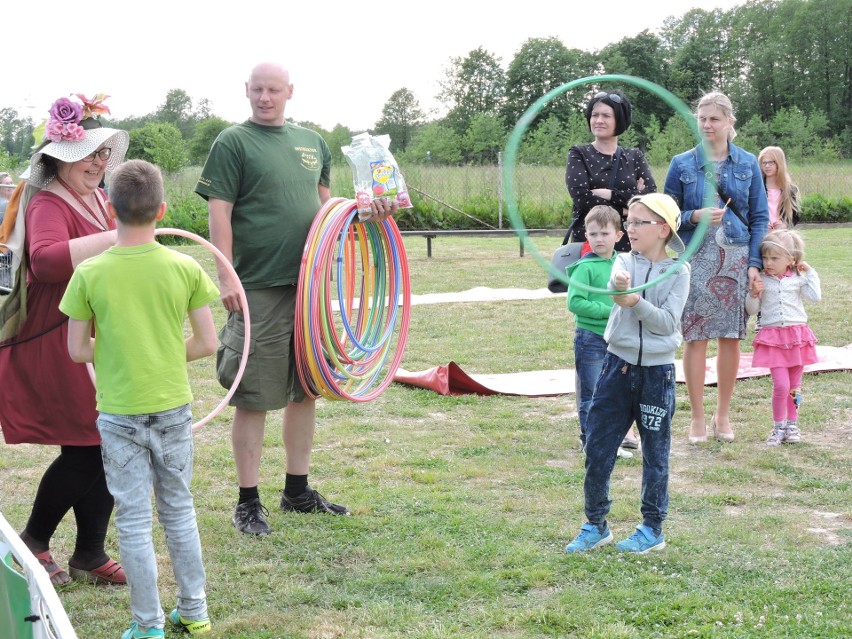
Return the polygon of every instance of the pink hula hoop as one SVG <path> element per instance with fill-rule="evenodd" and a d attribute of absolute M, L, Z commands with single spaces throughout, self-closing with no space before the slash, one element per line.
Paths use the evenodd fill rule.
<path fill-rule="evenodd" d="M 242 358 L 233 383 L 225 396 L 215 408 L 205 417 L 192 425 L 193 432 L 205 425 L 223 410 L 235 392 L 241 380 L 247 363 L 250 341 L 250 315 L 245 292 L 236 273 L 231 264 L 219 250 L 211 243 L 196 234 L 178 228 L 157 228 L 154 235 L 177 235 L 195 241 L 210 250 L 219 262 L 224 265 L 226 269 L 240 285 L 239 294 L 244 317 L 245 332 Z M 94 385 L 95 382 L 95 371 L 91 363 L 87 363 L 87 369 Z"/>

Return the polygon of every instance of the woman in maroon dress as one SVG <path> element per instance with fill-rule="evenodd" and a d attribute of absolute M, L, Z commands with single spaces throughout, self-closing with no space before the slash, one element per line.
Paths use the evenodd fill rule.
<path fill-rule="evenodd" d="M 42 476 L 27 525 L 20 536 L 47 571 L 55 585 L 65 585 L 73 577 L 92 582 L 126 583 L 123 568 L 106 554 L 104 544 L 113 502 L 105 481 L 97 429 L 94 387 L 85 366 L 71 362 L 67 348 L 67 318 L 57 308 L 74 268 L 84 259 L 99 254 L 115 242 L 114 224 L 106 212 L 106 196 L 99 186 L 106 173 L 122 163 L 130 139 L 126 131 L 102 127 L 93 114 L 107 112 L 99 95 L 90 102 L 81 96 L 82 106 L 63 97 L 52 106 L 44 144 L 32 155 L 22 205 L 16 224 L 25 224 L 26 284 L 26 318 L 17 335 L 0 343 L 0 424 L 6 444 L 30 443 L 60 446 L 60 454 Z M 56 528 L 70 509 L 75 513 L 77 536 L 67 573 L 54 559 L 48 547 Z"/>

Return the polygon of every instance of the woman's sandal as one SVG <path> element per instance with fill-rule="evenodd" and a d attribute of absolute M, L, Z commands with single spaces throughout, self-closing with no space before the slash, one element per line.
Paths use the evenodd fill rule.
<path fill-rule="evenodd" d="M 706 433 L 706 424 L 705 427 L 705 435 L 692 435 L 692 422 L 690 419 L 690 432 L 688 436 L 688 442 L 693 445 L 702 443 L 706 443 L 708 441 L 708 437 Z"/>
<path fill-rule="evenodd" d="M 735 435 L 733 431 L 727 432 L 721 432 L 717 430 L 716 418 L 715 413 L 711 420 L 712 428 L 715 438 L 720 441 L 726 443 L 732 443 L 735 439 Z"/>
<path fill-rule="evenodd" d="M 123 585 L 127 583 L 125 572 L 120 564 L 112 559 L 108 559 L 104 564 L 96 568 L 89 570 L 80 569 L 69 565 L 69 571 L 72 578 L 94 584 L 102 583 L 107 584 Z"/>
<path fill-rule="evenodd" d="M 64 586 L 70 583 L 71 579 L 68 573 L 64 570 L 56 563 L 49 550 L 39 553 L 34 553 L 34 555 L 39 562 L 45 569 L 48 574 L 51 581 L 55 586 Z"/>

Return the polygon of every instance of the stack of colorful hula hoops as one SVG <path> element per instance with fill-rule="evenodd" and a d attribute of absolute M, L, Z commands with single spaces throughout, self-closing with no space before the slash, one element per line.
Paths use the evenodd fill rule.
<path fill-rule="evenodd" d="M 310 230 L 303 253 L 296 301 L 295 340 L 298 376 L 310 397 L 365 402 L 377 398 L 392 381 L 401 361 L 408 333 L 411 302 L 409 270 L 402 238 L 392 217 L 379 222 L 359 222 L 355 199 L 332 198 L 322 206 Z"/>

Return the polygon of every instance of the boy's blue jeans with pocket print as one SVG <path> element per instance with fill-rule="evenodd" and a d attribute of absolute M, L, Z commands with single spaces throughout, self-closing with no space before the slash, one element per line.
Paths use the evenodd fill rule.
<path fill-rule="evenodd" d="M 609 497 L 610 480 L 619 447 L 633 422 L 637 424 L 640 437 L 643 463 L 641 496 L 643 523 L 659 534 L 667 513 L 668 495 L 669 459 L 671 439 L 671 423 L 675 408 L 675 365 L 671 364 L 644 367 L 630 364 L 609 352 L 605 356 L 603 366 L 587 421 L 584 496 L 585 513 L 588 521 L 603 528 L 612 503 Z"/>
<path fill-rule="evenodd" d="M 101 446 L 107 483 L 115 501 L 115 524 L 118 532 L 120 556 L 130 587 L 130 602 L 133 619 L 141 628 L 164 627 L 165 619 L 159 596 L 157 566 L 152 535 L 153 518 L 151 492 L 153 487 L 159 520 L 163 527 L 178 589 L 177 608 L 184 618 L 194 620 L 207 618 L 207 609 L 205 588 L 206 576 L 202 562 L 201 546 L 190 485 L 193 465 L 192 416 L 190 406 L 186 405 L 153 414 L 127 415 L 100 413 L 97 422 L 102 441 Z"/>

